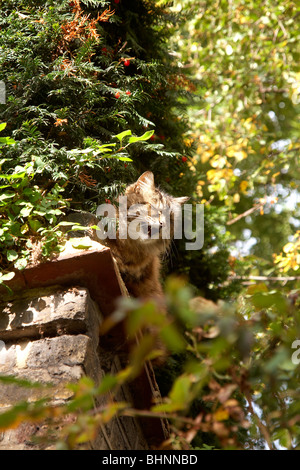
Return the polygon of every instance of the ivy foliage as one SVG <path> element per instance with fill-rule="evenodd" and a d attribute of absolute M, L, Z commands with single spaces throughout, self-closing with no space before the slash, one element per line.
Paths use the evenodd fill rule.
<path fill-rule="evenodd" d="M 20 193 L 20 203 L 25 195 L 23 212 L 12 211 L 11 216 L 22 231 L 14 234 L 8 245 L 6 238 L 2 240 L 2 267 L 6 269 L 25 267 L 29 256 L 27 244 L 40 243 L 45 256 L 60 248 L 61 230 L 55 229 L 51 243 L 40 225 L 46 230 L 55 227 L 61 213 L 73 208 L 94 212 L 100 203 L 111 201 L 145 170 L 153 170 L 157 184 L 172 195 L 192 195 L 197 181 L 187 165 L 193 151 L 184 137 L 188 128 L 187 105 L 191 100 L 196 87 L 182 72 L 168 48 L 168 43 L 177 22 L 177 15 L 168 8 L 155 2 L 105 1 L 92 2 L 80 1 L 45 2 L 20 0 L 13 2 L 8 0 L 1 3 L 0 36 L 0 80 L 6 84 L 7 103 L 0 106 L 0 119 L 7 125 L 3 132 L 7 138 L 13 138 L 16 143 L 2 147 L 2 184 L 6 184 L 8 178 L 22 167 L 28 173 L 21 186 L 34 193 L 39 192 L 46 202 L 48 196 L 53 213 L 45 218 L 38 209 L 30 210 L 28 195 Z M 211 247 L 219 245 L 220 261 L 228 256 L 227 235 L 220 230 L 215 231 L 216 224 L 221 226 L 222 222 L 213 208 L 207 208 L 207 242 L 205 249 L 203 269 L 193 273 L 194 262 L 179 242 L 165 271 L 170 272 L 177 268 L 186 275 L 193 274 L 193 284 L 215 298 L 222 293 L 222 282 L 226 279 L 229 270 L 213 269 Z M 12 256 L 6 250 L 17 252 L 22 261 L 12 264 Z M 191 202 L 199 202 L 195 194 Z M 183 269 L 180 259 L 186 259 Z"/>

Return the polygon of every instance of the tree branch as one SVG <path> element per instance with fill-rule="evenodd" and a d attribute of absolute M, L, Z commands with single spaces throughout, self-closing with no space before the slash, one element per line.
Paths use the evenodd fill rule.
<path fill-rule="evenodd" d="M 238 221 L 239 220 L 244 217 L 246 217 L 249 215 L 262 207 L 263 207 L 264 204 L 256 204 L 256 205 L 249 209 L 243 213 L 239 215 L 233 219 L 227 221 L 227 225 L 231 225 Z"/>
<path fill-rule="evenodd" d="M 249 280 L 268 281 L 275 281 L 273 282 L 280 281 L 284 282 L 291 281 L 300 280 L 300 276 L 252 276 L 231 276 L 230 279 L 232 280 L 236 279 L 243 280 Z"/>

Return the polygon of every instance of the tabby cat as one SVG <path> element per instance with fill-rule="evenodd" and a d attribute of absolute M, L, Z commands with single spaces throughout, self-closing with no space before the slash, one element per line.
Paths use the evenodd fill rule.
<path fill-rule="evenodd" d="M 128 236 L 125 240 L 120 237 L 120 227 L 117 232 L 115 239 L 107 239 L 107 243 L 118 264 L 122 277 L 130 295 L 134 297 L 161 299 L 163 294 L 160 278 L 161 256 L 169 249 L 174 232 L 174 224 L 183 204 L 190 198 L 186 197 L 174 197 L 167 194 L 155 187 L 153 172 L 145 171 L 136 182 L 127 187 L 125 194 L 127 201 L 127 220 Z M 130 225 L 136 221 L 135 227 L 137 227 L 135 239 L 130 236 Z"/>

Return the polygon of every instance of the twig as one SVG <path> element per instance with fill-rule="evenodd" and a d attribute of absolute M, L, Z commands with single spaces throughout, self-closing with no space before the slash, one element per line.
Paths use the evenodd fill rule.
<path fill-rule="evenodd" d="M 261 209 L 262 206 L 263 208 L 263 204 L 256 204 L 256 205 L 249 209 L 243 213 L 239 215 L 233 219 L 227 221 L 227 225 L 231 225 L 233 224 L 242 218 L 246 217 L 252 213 L 259 209 Z"/>
<path fill-rule="evenodd" d="M 146 410 L 127 408 L 123 409 L 120 409 L 118 412 L 119 415 L 130 417 L 143 417 L 161 419 L 168 419 L 177 421 L 185 424 L 191 426 L 195 426 L 201 428 L 200 423 L 196 423 L 194 419 L 167 413 L 163 412 L 159 413 Z M 102 412 L 106 410 L 106 407 L 102 406 L 93 409 L 91 414 L 97 414 Z"/>
<path fill-rule="evenodd" d="M 277 89 L 273 87 L 262 87 L 261 85 L 260 90 L 260 92 L 264 94 L 267 93 L 277 93 L 282 94 L 287 92 L 288 91 L 284 88 Z"/>
<path fill-rule="evenodd" d="M 267 428 L 263 423 L 260 418 L 254 410 L 252 403 L 252 399 L 250 393 L 246 391 L 245 392 L 245 396 L 247 400 L 249 410 L 252 415 L 266 442 L 270 450 L 274 450 L 274 447 Z"/>
<path fill-rule="evenodd" d="M 281 282 L 291 281 L 300 280 L 300 276 L 285 276 L 287 277 L 281 276 L 269 276 L 271 277 L 265 276 L 231 276 L 230 279 L 232 280 L 236 279 L 245 280 L 249 280 L 268 281 L 283 281 Z"/>

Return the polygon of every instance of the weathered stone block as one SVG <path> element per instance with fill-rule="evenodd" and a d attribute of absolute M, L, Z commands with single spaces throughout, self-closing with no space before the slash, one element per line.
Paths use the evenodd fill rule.
<path fill-rule="evenodd" d="M 10 375 L 42 384 L 51 384 L 51 388 L 24 388 L 13 384 L 9 385 L 0 383 L 0 412 L 21 401 L 34 401 L 43 397 L 51 397 L 51 405 L 60 404 L 71 398 L 72 392 L 66 387 L 66 383 L 77 382 L 81 377 L 88 375 L 98 383 L 103 375 L 98 355 L 99 329 L 102 317 L 96 304 L 91 300 L 88 290 L 84 288 L 78 288 L 62 289 L 57 286 L 40 290 L 35 289 L 24 292 L 8 303 L 1 306 L 0 311 L 0 375 Z M 39 426 L 24 423 L 16 430 L 11 430 L 0 435 L 0 449 L 12 448 L 19 449 L 33 448 L 29 442 L 30 434 L 36 433 Z"/>
<path fill-rule="evenodd" d="M 0 339 L 2 343 L 0 354 L 0 374 L 12 374 L 35 382 L 50 383 L 62 389 L 65 383 L 77 381 L 82 376 L 86 374 L 98 381 L 101 376 L 101 372 L 97 350 L 99 341 L 99 328 L 101 321 L 101 315 L 95 303 L 91 300 L 88 290 L 84 288 L 72 288 L 63 290 L 59 288 L 40 290 L 39 295 L 35 289 L 24 293 L 9 303 L 2 305 L 0 312 Z M 0 406 L 6 406 L 14 400 L 35 398 L 39 391 L 35 390 L 31 391 L 13 386 L 0 386 Z"/>
<path fill-rule="evenodd" d="M 34 338 L 39 338 L 43 336 L 53 336 L 65 333 L 77 334 L 85 332 L 97 342 L 99 334 L 99 328 L 101 321 L 101 315 L 95 303 L 91 299 L 88 290 L 84 288 L 74 288 L 67 290 L 52 287 L 51 289 L 45 289 L 41 290 L 34 289 L 21 294 L 14 300 L 0 306 L 0 340 L 5 341 L 9 341 L 27 337 Z"/>
<path fill-rule="evenodd" d="M 96 345 L 88 336 L 80 334 L 75 336 L 68 335 L 52 338 L 45 338 L 41 340 L 31 341 L 20 341 L 15 344 L 8 344 L 6 351 L 6 361 L 0 365 L 0 374 L 7 375 L 13 375 L 18 378 L 24 378 L 33 382 L 38 382 L 42 384 L 51 384 L 55 387 L 51 393 L 54 394 L 52 402 L 55 403 L 70 398 L 71 394 L 65 387 L 65 383 L 76 382 L 84 375 L 88 375 L 96 381 L 100 380 L 102 375 Z M 0 409 L 8 406 L 22 400 L 34 400 L 49 395 L 49 389 L 43 388 L 25 388 L 14 385 L 0 385 Z"/>
<path fill-rule="evenodd" d="M 106 372 L 117 373 L 122 367 L 118 358 L 119 349 L 110 349 L 106 354 L 101 341 L 101 348 L 99 344 L 99 329 L 102 319 L 98 306 L 90 297 L 88 289 L 82 288 L 71 288 L 51 287 L 39 291 L 35 289 L 24 292 L 0 307 L 0 375 L 12 375 L 44 384 L 52 384 L 52 388 L 23 388 L 13 384 L 9 385 L 0 384 L 0 413 L 20 401 L 34 401 L 43 397 L 50 397 L 52 405 L 65 404 L 72 396 L 72 392 L 65 385 L 71 382 L 77 382 L 82 376 L 89 376 L 98 384 Z M 101 427 L 94 441 L 89 443 L 85 448 L 104 450 L 120 449 L 124 450 L 135 449 L 147 449 L 148 445 L 138 419 L 123 417 L 116 418 L 106 425 Z M 33 423 L 23 422 L 18 428 L 0 433 L 0 449 L 35 449 L 40 447 L 32 443 L 31 436 L 38 437 L 45 429 L 46 423 Z M 128 387 L 123 386 L 115 399 L 132 403 L 132 395 Z M 104 406 L 107 398 L 102 396 L 97 399 L 95 406 Z M 63 424 L 59 423 L 57 430 Z M 106 361 L 109 355 L 110 361 Z"/>

